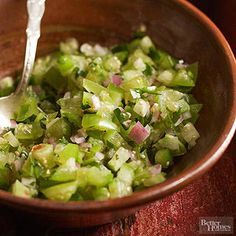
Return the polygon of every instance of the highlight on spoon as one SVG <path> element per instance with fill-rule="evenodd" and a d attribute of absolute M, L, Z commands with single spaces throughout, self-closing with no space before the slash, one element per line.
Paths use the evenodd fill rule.
<path fill-rule="evenodd" d="M 9 120 L 9 118 L 2 114 L 0 114 L 0 122 L 1 120 L 0 125 L 0 132 L 1 134 L 1 129 L 5 128 L 6 127 L 11 127 L 11 120 Z"/>

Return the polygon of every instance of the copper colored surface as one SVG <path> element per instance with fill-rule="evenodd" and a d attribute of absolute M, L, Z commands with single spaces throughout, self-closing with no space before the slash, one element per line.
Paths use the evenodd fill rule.
<path fill-rule="evenodd" d="M 215 164 L 225 150 L 233 136 L 235 127 L 236 101 L 236 76 L 235 61 L 231 51 L 223 36 L 212 22 L 203 14 L 184 0 L 158 0 L 140 1 L 98 0 L 94 1 L 70 0 L 70 4 L 65 0 L 48 0 L 39 49 L 41 55 L 55 48 L 58 42 L 69 36 L 77 37 L 80 42 L 86 41 L 99 42 L 103 44 L 110 44 L 129 39 L 132 33 L 142 22 L 147 25 L 148 32 L 160 46 L 179 58 L 185 58 L 188 63 L 199 61 L 199 80 L 194 92 L 199 101 L 204 104 L 199 121 L 197 125 L 201 135 L 198 145 L 187 155 L 179 160 L 171 174 L 169 180 L 159 185 L 125 198 L 100 202 L 80 202 L 61 203 L 42 200 L 28 200 L 15 197 L 8 193 L 0 191 L 0 198 L 2 203 L 31 213 L 38 217 L 46 218 L 48 222 L 61 222 L 65 225 L 72 226 L 84 226 L 100 224 L 134 213 L 137 209 L 146 204 L 177 191 L 199 177 Z M 24 29 L 26 21 L 25 14 L 24 1 L 2 0 L 0 4 L 0 50 L 1 56 L 0 61 L 0 76 L 12 73 L 21 66 L 24 46 Z"/>

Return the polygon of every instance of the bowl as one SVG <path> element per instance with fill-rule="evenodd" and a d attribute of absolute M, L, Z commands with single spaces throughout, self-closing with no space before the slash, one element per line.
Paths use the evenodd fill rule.
<path fill-rule="evenodd" d="M 45 15 L 42 26 L 42 35 L 38 49 L 38 56 L 42 55 L 55 49 L 60 41 L 72 36 L 77 38 L 81 42 L 98 42 L 104 45 L 109 45 L 130 39 L 133 32 L 142 24 L 146 24 L 148 33 L 159 46 L 178 58 L 183 58 L 189 63 L 199 61 L 199 77 L 194 93 L 199 102 L 204 105 L 197 123 L 197 127 L 201 136 L 196 146 L 184 157 L 180 157 L 170 174 L 168 180 L 163 183 L 123 198 L 106 201 L 71 202 L 65 203 L 36 199 L 27 199 L 16 197 L 4 191 L 0 191 L 0 199 L 1 203 L 28 213 L 51 224 L 61 224 L 76 227 L 88 226 L 102 224 L 131 214 L 145 205 L 179 190 L 201 176 L 216 163 L 232 139 L 236 126 L 236 69 L 235 60 L 230 48 L 224 37 L 214 24 L 201 12 L 185 0 L 135 0 L 131 1 L 111 0 L 69 0 L 47 1 Z M 25 36 L 26 16 L 25 1 L 6 0 L 0 2 L 0 77 L 13 73 L 22 67 L 25 43 Z"/>

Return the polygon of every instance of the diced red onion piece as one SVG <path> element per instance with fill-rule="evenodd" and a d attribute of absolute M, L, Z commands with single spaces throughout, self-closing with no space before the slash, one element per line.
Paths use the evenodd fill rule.
<path fill-rule="evenodd" d="M 143 127 L 143 125 L 138 121 L 131 130 L 129 134 L 129 138 L 136 142 L 138 144 L 142 143 L 150 134 L 148 130 Z"/>
<path fill-rule="evenodd" d="M 73 143 L 80 144 L 85 142 L 85 138 L 83 137 L 77 136 L 79 135 L 75 135 L 71 137 L 70 138 L 70 139 Z"/>
<path fill-rule="evenodd" d="M 69 92 L 67 92 L 65 93 L 63 98 L 70 98 L 71 97 L 71 93 Z"/>
<path fill-rule="evenodd" d="M 120 86 L 122 82 L 122 78 L 118 75 L 112 75 L 112 83 L 118 86 Z"/>
<path fill-rule="evenodd" d="M 15 166 L 16 170 L 17 171 L 21 170 L 22 167 L 25 161 L 22 157 L 21 159 L 18 159 L 14 161 Z"/>
<path fill-rule="evenodd" d="M 156 165 L 151 167 L 150 170 L 151 174 L 154 175 L 159 174 L 161 172 L 162 168 L 160 164 L 158 164 Z"/>
<path fill-rule="evenodd" d="M 56 144 L 56 139 L 54 137 L 50 137 L 50 139 L 49 137 L 47 141 L 48 143 L 53 145 L 53 147 L 55 147 L 57 143 Z"/>
<path fill-rule="evenodd" d="M 129 127 L 132 121 L 131 120 L 127 120 L 122 123 L 127 129 Z"/>
<path fill-rule="evenodd" d="M 11 128 L 16 128 L 17 124 L 17 122 L 16 121 L 11 119 L 10 121 L 11 123 Z"/>
<path fill-rule="evenodd" d="M 155 111 L 152 116 L 151 124 L 152 123 L 154 123 L 158 121 L 160 117 L 160 112 L 159 111 Z"/>

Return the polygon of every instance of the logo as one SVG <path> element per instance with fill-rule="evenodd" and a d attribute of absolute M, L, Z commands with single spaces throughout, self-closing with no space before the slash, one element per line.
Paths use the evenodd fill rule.
<path fill-rule="evenodd" d="M 204 234 L 233 234 L 233 231 L 234 221 L 233 217 L 200 217 L 199 220 L 199 233 Z"/>

